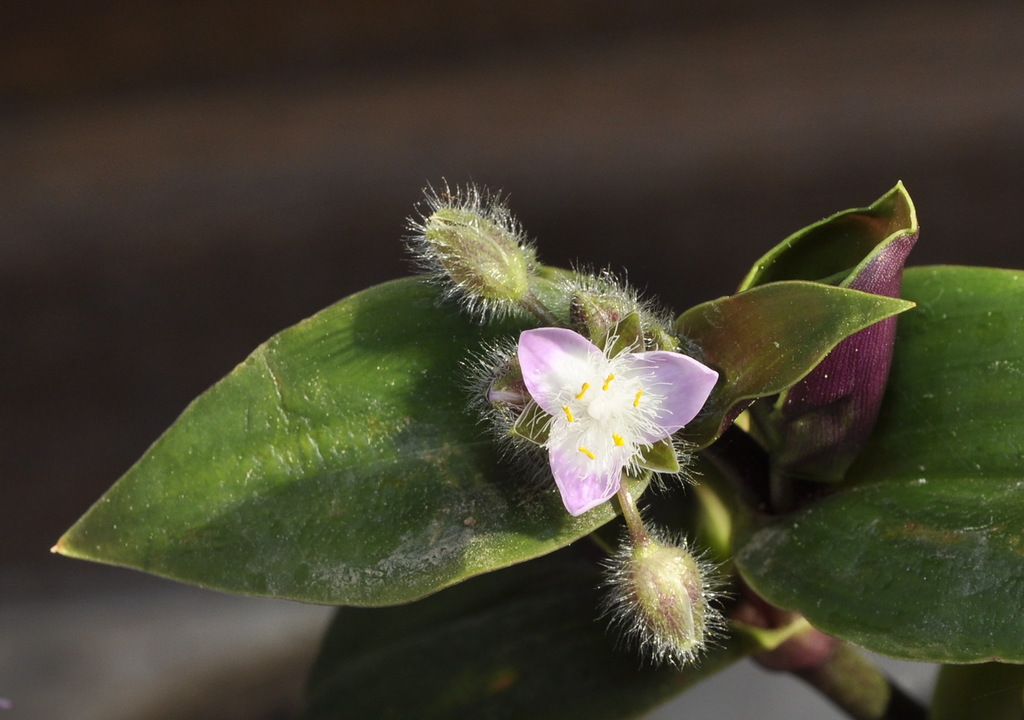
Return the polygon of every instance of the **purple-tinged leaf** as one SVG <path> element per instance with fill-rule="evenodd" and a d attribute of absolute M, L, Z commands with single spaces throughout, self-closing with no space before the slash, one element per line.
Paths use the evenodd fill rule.
<path fill-rule="evenodd" d="M 887 318 L 845 339 L 806 377 L 780 397 L 769 417 L 759 416 L 773 427 L 767 434 L 778 441 L 773 449 L 775 471 L 787 476 L 832 482 L 839 482 L 864 445 L 875 424 L 888 377 L 896 329 L 896 317 Z M 793 236 L 762 259 L 743 287 L 759 284 L 765 279 L 828 279 L 842 287 L 894 298 L 899 296 L 904 263 L 918 236 L 918 225 L 911 200 L 901 184 L 870 207 L 840 213 Z M 836 269 L 843 266 L 853 268 L 845 273 Z"/>
<path fill-rule="evenodd" d="M 842 340 L 884 319 L 913 307 L 912 303 L 818 283 L 802 282 L 774 282 L 735 295 L 703 303 L 683 313 L 676 321 L 676 331 L 699 347 L 702 361 L 719 372 L 721 376 L 701 414 L 683 429 L 683 437 L 699 449 L 710 445 L 754 399 L 779 395 L 802 379 Z"/>

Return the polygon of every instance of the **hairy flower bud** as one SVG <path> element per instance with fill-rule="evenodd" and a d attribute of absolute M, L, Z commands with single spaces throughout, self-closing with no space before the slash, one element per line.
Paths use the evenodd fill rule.
<path fill-rule="evenodd" d="M 612 623 L 655 664 L 668 663 L 679 666 L 693 662 L 713 638 L 722 631 L 724 624 L 720 613 L 711 602 L 719 595 L 713 566 L 702 558 L 691 553 L 686 543 L 668 543 L 646 535 L 636 540 L 626 542 L 610 563 L 607 584 L 610 589 L 605 602 L 605 614 L 611 618 Z"/>
<path fill-rule="evenodd" d="M 658 311 L 648 303 L 643 301 L 621 280 L 605 270 L 598 276 L 579 276 L 566 290 L 571 295 L 570 308 L 570 319 L 573 329 L 587 337 L 596 345 L 604 348 L 614 355 L 627 349 L 640 350 L 660 350 L 679 351 L 679 342 L 668 332 L 669 320 L 666 314 Z"/>
<path fill-rule="evenodd" d="M 471 186 L 463 190 L 427 196 L 428 213 L 420 221 L 410 224 L 415 234 L 411 239 L 410 245 L 421 267 L 444 287 L 448 294 L 464 302 L 469 310 L 485 318 L 495 315 L 502 315 L 519 306 L 530 291 L 530 277 L 534 260 L 533 250 L 523 239 L 521 230 L 499 198 L 481 192 L 478 188 Z"/>

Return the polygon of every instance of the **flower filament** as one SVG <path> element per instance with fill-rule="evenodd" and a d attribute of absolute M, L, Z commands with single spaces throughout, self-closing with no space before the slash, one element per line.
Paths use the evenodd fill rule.
<path fill-rule="evenodd" d="M 615 358 L 606 358 L 598 356 L 586 371 L 591 378 L 585 381 L 577 376 L 578 382 L 565 389 L 556 424 L 564 430 L 556 430 L 556 434 L 565 433 L 574 440 L 581 462 L 596 460 L 613 463 L 619 466 L 627 465 L 640 446 L 645 444 L 644 433 L 653 421 L 656 403 L 648 407 L 640 407 L 640 398 L 644 395 L 643 376 L 626 367 L 620 367 Z M 592 386 L 599 386 L 602 390 L 596 394 L 589 392 Z M 578 393 L 569 389 L 579 387 Z"/>

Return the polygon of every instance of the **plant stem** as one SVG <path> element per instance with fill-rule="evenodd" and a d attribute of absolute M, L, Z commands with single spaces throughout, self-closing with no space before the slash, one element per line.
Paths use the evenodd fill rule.
<path fill-rule="evenodd" d="M 540 321 L 550 326 L 556 326 L 560 324 L 558 320 L 554 315 L 536 296 L 532 291 L 528 291 L 518 300 L 521 307 L 532 314 Z"/>
<path fill-rule="evenodd" d="M 861 654 L 845 643 L 840 643 L 827 661 L 811 668 L 796 670 L 792 673 L 812 685 L 855 720 L 927 720 L 927 710 L 896 687 L 882 671 Z"/>
<path fill-rule="evenodd" d="M 626 485 L 625 478 L 622 478 L 618 492 L 618 498 L 633 546 L 638 546 L 648 541 L 649 538 L 638 508 Z"/>

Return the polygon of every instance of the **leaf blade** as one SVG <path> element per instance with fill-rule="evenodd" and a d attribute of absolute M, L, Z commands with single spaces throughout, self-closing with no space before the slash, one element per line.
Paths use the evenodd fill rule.
<path fill-rule="evenodd" d="M 1024 662 L 1024 630 L 1018 621 L 1024 606 L 1024 472 L 1019 461 L 1024 451 L 1024 424 L 1015 402 L 1024 392 L 1024 378 L 1019 365 L 1024 357 L 1024 334 L 1017 331 L 1024 306 L 1024 273 L 977 268 L 934 267 L 907 270 L 904 280 L 905 295 L 917 301 L 919 310 L 901 319 L 891 379 L 874 434 L 838 492 L 788 515 L 762 519 L 744 532 L 737 553 L 737 567 L 754 589 L 775 605 L 801 612 L 819 628 L 879 652 L 909 659 L 958 663 L 991 660 Z"/>
<path fill-rule="evenodd" d="M 701 415 L 683 431 L 683 436 L 699 447 L 705 447 L 720 435 L 748 400 L 779 394 L 804 377 L 843 339 L 879 321 L 913 307 L 911 302 L 805 281 L 785 281 L 773 283 L 699 305 L 683 313 L 676 322 L 677 332 L 698 344 L 702 354 L 701 361 L 719 371 L 721 378 Z"/>
<path fill-rule="evenodd" d="M 480 577 L 412 605 L 377 609 L 342 608 L 335 617 L 310 676 L 308 701 L 301 720 L 328 720 L 332 718 L 436 718 L 469 717 L 603 720 L 632 717 L 682 691 L 748 653 L 740 644 L 712 650 L 699 665 L 682 669 L 642 666 L 634 652 L 615 647 L 616 641 L 598 618 L 600 572 L 575 546 L 535 561 Z"/>
<path fill-rule="evenodd" d="M 565 513 L 553 485 L 524 480 L 514 467 L 501 463 L 488 435 L 468 409 L 460 362 L 490 336 L 517 334 L 519 325 L 506 324 L 489 333 L 439 301 L 439 291 L 419 281 L 402 279 L 357 294 L 276 335 L 192 404 L 136 465 L 63 536 L 54 550 L 70 556 L 127 566 L 220 590 L 314 602 L 374 605 L 409 601 L 476 574 L 545 554 L 595 529 L 616 515 L 609 503 L 575 520 Z"/>

